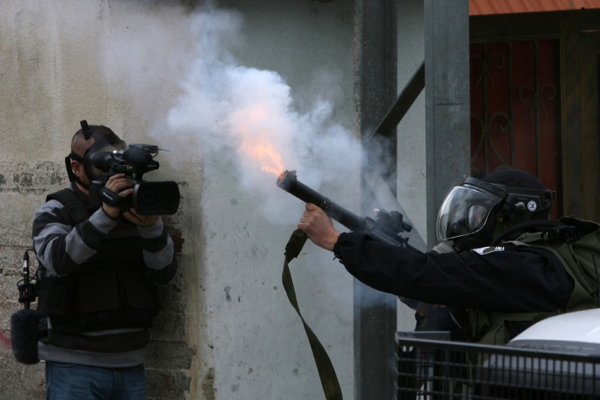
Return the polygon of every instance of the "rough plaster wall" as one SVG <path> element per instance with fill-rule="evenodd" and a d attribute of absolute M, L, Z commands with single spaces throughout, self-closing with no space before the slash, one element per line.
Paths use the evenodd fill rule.
<path fill-rule="evenodd" d="M 208 312 L 208 351 L 212 374 L 208 378 L 215 388 L 216 398 L 229 399 L 321 399 L 323 394 L 308 342 L 300 320 L 287 300 L 281 281 L 284 247 L 295 225 L 288 217 L 283 225 L 270 223 L 258 211 L 263 200 L 260 195 L 243 190 L 236 181 L 238 173 L 230 154 L 207 155 L 205 166 L 204 221 L 205 236 L 214 238 L 206 249 L 206 305 Z M 336 101 L 334 117 L 350 127 L 352 120 L 352 4 L 328 3 L 289 0 L 253 1 L 222 1 L 223 7 L 230 7 L 241 12 L 245 19 L 244 38 L 248 45 L 237 49 L 235 54 L 243 65 L 278 72 L 291 88 L 296 105 L 301 108 L 319 95 Z M 345 396 L 353 398 L 352 279 L 339 263 L 332 261 L 332 255 L 307 243 L 299 259 L 292 262 L 291 267 L 300 306 L 304 316 L 323 344 L 332 360 Z M 338 183 L 320 189 L 350 209 L 358 197 L 352 192 L 357 165 L 348 159 L 347 175 L 340 176 Z M 298 199 L 291 199 L 289 212 L 294 222 L 300 217 L 304 205 Z M 276 189 L 270 196 L 287 202 L 289 194 Z M 298 170 L 298 178 L 303 179 L 303 165 L 289 167 Z M 275 176 L 266 177 L 275 185 Z"/>
<path fill-rule="evenodd" d="M 0 263 L 0 334 L 10 336 L 10 315 L 19 309 L 16 286 L 23 253 L 30 245 L 31 218 L 47 193 L 63 187 L 67 181 L 62 162 L 80 119 L 108 125 L 130 143 L 149 142 L 171 150 L 158 156 L 162 168 L 146 179 L 173 179 L 179 182 L 183 197 L 179 213 L 165 219 L 179 250 L 180 271 L 174 284 L 162 290 L 163 308 L 153 330 L 147 369 L 149 397 L 164 399 L 301 399 L 322 397 L 318 376 L 302 326 L 288 302 L 280 282 L 283 247 L 295 225 L 273 226 L 255 212 L 262 199 L 241 189 L 228 154 L 204 154 L 199 142 L 180 144 L 163 121 L 180 94 L 179 81 L 191 44 L 187 18 L 194 2 L 125 0 L 8 0 L 0 2 Z M 311 94 L 334 80 L 338 85 L 326 95 L 337 101 L 334 117 L 350 123 L 352 111 L 352 4 L 282 1 L 249 2 L 240 0 L 223 2 L 224 6 L 239 9 L 246 17 L 248 40 L 238 55 L 245 65 L 281 72 L 296 94 L 299 107 L 310 100 Z M 352 367 L 352 279 L 329 254 L 308 244 L 292 270 L 302 311 L 330 354 L 346 397 L 352 397 L 354 385 Z M 15 363 L 4 341 L 0 341 L 0 399 L 43 398 L 43 364 L 28 367 Z M 332 196 L 353 199 L 355 165 L 349 162 L 348 175 L 335 185 L 323 189 Z M 303 205 L 297 202 L 289 213 L 300 215 Z M 345 207 L 352 208 L 352 200 L 340 200 Z M 274 187 L 274 196 L 289 196 Z"/>
<path fill-rule="evenodd" d="M 10 335 L 10 315 L 21 307 L 17 301 L 17 284 L 24 250 L 31 246 L 31 221 L 36 209 L 43 203 L 46 194 L 63 187 L 67 182 L 63 159 L 69 151 L 69 141 L 83 118 L 91 123 L 108 125 L 130 143 L 142 141 L 169 147 L 159 135 L 148 135 L 158 124 L 157 116 L 165 113 L 178 87 L 171 62 L 178 54 L 158 56 L 151 61 L 148 56 L 138 54 L 138 65 L 125 71 L 125 58 L 140 50 L 132 48 L 117 55 L 109 46 L 119 45 L 119 39 L 139 35 L 151 24 L 159 32 L 184 46 L 187 33 L 182 24 L 179 32 L 171 28 L 180 26 L 182 12 L 180 7 L 166 5 L 158 9 L 133 1 L 26 1 L 0 2 L 0 135 L 2 142 L 0 149 L 0 272 L 0 331 L 5 338 Z M 149 394 L 151 398 L 180 399 L 190 390 L 192 364 L 196 352 L 197 324 L 187 316 L 194 314 L 196 286 L 193 246 L 181 248 L 183 241 L 194 241 L 194 228 L 183 223 L 196 218 L 189 210 L 188 198 L 201 196 L 197 189 L 188 187 L 187 181 L 200 181 L 199 171 L 190 160 L 185 174 L 176 173 L 166 155 L 160 155 L 161 168 L 150 180 L 176 177 L 184 196 L 179 214 L 164 218 L 178 247 L 180 270 L 174 283 L 161 291 L 163 307 L 153 330 L 147 366 Z M 5 345 L 0 352 L 0 398 L 13 399 L 43 398 L 43 363 L 27 367 L 15 362 Z M 165 43 L 155 39 L 153 51 L 163 51 Z M 158 81 L 152 80 L 161 72 L 165 75 Z"/>

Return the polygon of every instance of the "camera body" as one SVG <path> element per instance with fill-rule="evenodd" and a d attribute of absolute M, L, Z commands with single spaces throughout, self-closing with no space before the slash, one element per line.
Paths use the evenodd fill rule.
<path fill-rule="evenodd" d="M 154 215 L 173 214 L 178 210 L 180 199 L 180 193 L 177 183 L 173 181 L 157 181 L 153 182 L 143 180 L 143 174 L 159 169 L 159 163 L 153 159 L 158 153 L 158 146 L 143 144 L 132 144 L 125 150 L 116 150 L 109 152 L 101 152 L 90 155 L 90 159 L 93 166 L 102 172 L 101 179 L 92 181 L 90 188 L 90 198 L 93 204 L 99 206 L 104 202 L 112 206 L 117 206 L 123 210 L 128 210 L 133 206 L 140 215 Z M 105 187 L 106 182 L 109 177 L 122 172 L 133 180 L 133 193 L 129 196 L 122 198 Z"/>

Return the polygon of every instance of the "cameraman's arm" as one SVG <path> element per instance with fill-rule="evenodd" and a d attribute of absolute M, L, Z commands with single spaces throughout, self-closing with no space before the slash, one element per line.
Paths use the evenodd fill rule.
<path fill-rule="evenodd" d="M 95 255 L 103 238 L 116 226 L 117 222 L 109 218 L 102 210 L 98 210 L 85 221 L 73 226 L 69 214 L 64 205 L 55 200 L 49 200 L 37 212 L 34 218 L 32 233 L 35 252 L 42 265 L 55 275 L 63 276 L 78 269 L 91 257 Z"/>
<path fill-rule="evenodd" d="M 125 212 L 124 215 L 128 214 L 133 218 L 144 221 L 153 221 L 152 225 L 137 223 L 142 240 L 143 255 L 147 273 L 150 279 L 157 285 L 165 285 L 171 282 L 174 277 L 177 270 L 177 262 L 173 242 L 165 227 L 160 216 L 139 216 L 133 208 L 130 212 Z"/>
<path fill-rule="evenodd" d="M 122 199 L 132 194 L 133 190 L 131 179 L 120 173 L 112 176 L 108 179 L 105 185 L 106 190 L 107 189 L 111 191 L 113 196 L 116 195 Z M 121 213 L 120 207 L 116 206 L 112 206 L 103 201 L 102 205 L 102 209 L 107 216 L 116 221 Z"/>
<path fill-rule="evenodd" d="M 102 208 L 105 214 L 109 217 L 116 220 L 120 215 L 137 226 L 142 238 L 143 255 L 147 273 L 149 278 L 157 285 L 165 285 L 171 282 L 177 270 L 177 263 L 173 243 L 164 226 L 161 218 L 157 215 L 139 215 L 134 208 L 122 212 L 118 206 L 111 206 L 107 203 L 103 203 Z M 108 179 L 105 187 L 122 198 L 124 198 L 132 194 L 133 190 L 131 179 L 123 174 L 115 174 Z"/>

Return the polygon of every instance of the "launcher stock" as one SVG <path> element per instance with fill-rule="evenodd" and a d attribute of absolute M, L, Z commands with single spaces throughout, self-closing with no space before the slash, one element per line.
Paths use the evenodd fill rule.
<path fill-rule="evenodd" d="M 380 210 L 376 210 L 377 213 L 376 220 L 368 217 L 362 218 L 344 208 L 297 180 L 296 171 L 284 171 L 279 177 L 277 181 L 277 186 L 298 198 L 306 203 L 312 203 L 323 209 L 328 216 L 337 221 L 349 229 L 354 232 L 363 232 L 377 240 L 390 244 L 404 247 L 408 240 L 400 235 L 401 232 L 409 232 L 413 227 L 403 221 L 403 215 L 396 211 L 388 212 Z"/>

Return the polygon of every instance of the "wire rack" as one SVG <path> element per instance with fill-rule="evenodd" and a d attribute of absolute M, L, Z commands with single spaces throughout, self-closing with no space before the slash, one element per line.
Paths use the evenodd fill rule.
<path fill-rule="evenodd" d="M 398 332 L 396 336 L 397 347 L 396 362 L 397 373 L 396 394 L 395 400 L 472 399 L 567 400 L 600 399 L 600 355 L 578 354 L 568 352 L 542 351 L 505 346 L 495 346 L 479 345 L 428 338 L 415 332 L 410 333 Z M 577 346 L 572 347 L 577 353 Z"/>

